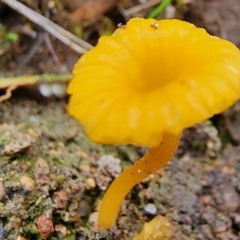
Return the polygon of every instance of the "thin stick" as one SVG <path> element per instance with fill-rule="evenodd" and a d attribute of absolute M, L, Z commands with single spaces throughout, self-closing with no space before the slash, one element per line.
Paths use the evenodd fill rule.
<path fill-rule="evenodd" d="M 15 0 L 0 0 L 0 2 L 4 3 L 16 11 L 20 13 L 29 19 L 36 24 L 40 25 L 42 28 L 54 36 L 61 41 L 74 50 L 78 53 L 82 54 L 86 52 L 93 47 L 92 46 L 92 45 L 74 35 L 68 31 L 41 15 L 29 8 L 23 4 Z"/>
<path fill-rule="evenodd" d="M 44 40 L 47 47 L 50 53 L 51 54 L 54 61 L 58 66 L 59 68 L 59 72 L 61 73 L 68 72 L 70 71 L 68 71 L 66 66 L 62 64 L 61 63 L 56 52 L 55 51 L 49 36 L 49 33 L 45 32 L 44 33 Z"/>
<path fill-rule="evenodd" d="M 156 5 L 161 1 L 159 0 L 152 0 L 150 1 L 145 2 L 147 3 L 140 4 L 131 8 L 127 9 L 120 9 L 120 10 L 125 17 L 130 18 L 130 16 L 132 16 L 137 13 L 154 6 Z"/>
<path fill-rule="evenodd" d="M 37 83 L 38 82 L 68 82 L 72 77 L 72 75 L 70 74 L 43 74 L 41 75 L 37 75 L 27 76 L 23 75 L 23 76 L 0 78 L 0 89 L 9 88 L 7 87 L 15 86 L 17 87 L 22 86 L 33 85 Z"/>

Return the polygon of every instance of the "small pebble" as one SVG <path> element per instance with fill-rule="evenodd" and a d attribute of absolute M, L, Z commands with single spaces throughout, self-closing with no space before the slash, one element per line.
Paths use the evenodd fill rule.
<path fill-rule="evenodd" d="M 26 238 L 20 235 L 17 237 L 17 240 L 28 240 Z M 1 239 L 1 238 L 0 237 L 0 239 Z"/>
<path fill-rule="evenodd" d="M 62 98 L 66 96 L 66 91 L 67 85 L 62 83 L 55 83 L 51 84 L 43 84 L 39 85 L 39 91 L 42 96 L 48 98 L 54 95 L 55 96 L 59 98 Z"/>
<path fill-rule="evenodd" d="M 211 196 L 207 195 L 203 195 L 202 197 L 201 195 L 201 200 L 202 200 L 204 204 L 208 205 L 213 202 Z"/>
<path fill-rule="evenodd" d="M 51 87 L 52 93 L 53 95 L 59 98 L 62 98 L 66 96 L 66 91 L 67 85 L 65 84 L 54 83 L 54 85 L 53 83 Z"/>
<path fill-rule="evenodd" d="M 96 183 L 94 179 L 92 178 L 88 178 L 86 181 L 86 189 L 90 190 L 95 188 L 96 187 Z"/>
<path fill-rule="evenodd" d="M 32 191 L 35 187 L 35 183 L 33 179 L 27 176 L 23 176 L 20 178 L 20 182 L 24 189 L 28 191 Z"/>
<path fill-rule="evenodd" d="M 70 213 L 66 212 L 63 219 L 65 222 L 75 222 L 79 220 L 80 218 L 80 214 L 77 212 L 72 212 Z"/>
<path fill-rule="evenodd" d="M 36 223 L 40 234 L 40 235 L 42 239 L 45 239 L 52 235 L 53 231 L 54 233 L 54 228 L 52 219 L 47 217 L 48 216 L 42 215 L 37 219 Z"/>
<path fill-rule="evenodd" d="M 52 89 L 50 84 L 41 84 L 39 87 L 39 91 L 42 96 L 47 98 L 52 96 Z"/>
<path fill-rule="evenodd" d="M 192 231 L 192 229 L 190 225 L 186 225 L 184 223 L 181 228 L 182 228 L 183 233 L 187 234 L 185 235 L 190 235 Z"/>
<path fill-rule="evenodd" d="M 56 224 L 55 226 L 55 230 L 58 234 L 58 237 L 61 239 L 67 235 L 67 229 L 64 225 L 60 224 Z"/>
<path fill-rule="evenodd" d="M 237 225 L 238 228 L 240 228 L 240 214 L 237 214 L 237 212 L 234 216 L 233 220 L 235 225 Z"/>
<path fill-rule="evenodd" d="M 66 209 L 68 205 L 69 200 L 69 196 L 67 192 L 63 190 L 58 191 L 54 192 L 53 197 L 53 201 L 55 204 L 55 208 L 58 209 Z"/>
<path fill-rule="evenodd" d="M 144 210 L 146 214 L 155 215 L 157 213 L 157 209 L 155 205 L 151 203 L 149 203 L 145 206 Z"/>
<path fill-rule="evenodd" d="M 40 116 L 36 115 L 32 115 L 29 117 L 29 121 L 35 123 L 41 122 L 40 121 Z"/>
<path fill-rule="evenodd" d="M 98 171 L 102 173 L 103 175 L 108 176 L 114 178 L 118 177 L 122 170 L 120 163 L 121 163 L 120 159 L 114 157 L 110 155 L 103 155 L 99 160 L 97 164 L 98 164 Z"/>
<path fill-rule="evenodd" d="M 214 227 L 214 232 L 217 233 L 221 233 L 227 231 L 227 224 L 221 221 L 217 220 Z"/>
<path fill-rule="evenodd" d="M 95 213 L 91 213 L 89 216 L 89 220 L 88 218 L 89 223 L 94 224 L 92 225 L 96 225 L 97 224 L 98 214 L 97 212 L 93 212 Z"/>
<path fill-rule="evenodd" d="M 83 171 L 84 174 L 90 174 L 91 170 L 90 165 L 87 163 L 83 163 L 85 164 L 80 165 L 80 167 L 79 167 L 81 171 Z"/>
<path fill-rule="evenodd" d="M 180 213 L 178 222 L 181 224 L 187 225 L 191 225 L 192 224 L 192 220 L 190 216 L 187 214 L 181 214 Z"/>
<path fill-rule="evenodd" d="M 44 159 L 40 158 L 41 159 L 38 159 L 35 165 L 34 174 L 35 180 L 39 186 L 41 186 L 45 184 L 49 183 L 49 179 L 50 171 L 48 164 Z"/>

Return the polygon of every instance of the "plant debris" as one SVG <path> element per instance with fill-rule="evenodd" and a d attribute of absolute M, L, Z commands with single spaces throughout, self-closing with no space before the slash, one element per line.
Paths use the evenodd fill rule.
<path fill-rule="evenodd" d="M 34 83 L 30 87 L 18 86 L 11 98 L 0 103 L 0 239 L 16 240 L 24 240 L 46 238 L 50 240 L 61 239 L 71 240 L 84 239 L 105 239 L 109 240 L 120 239 L 132 239 L 143 227 L 145 222 L 150 222 L 154 216 L 162 216 L 170 221 L 174 229 L 173 239 L 193 240 L 200 239 L 238 240 L 240 236 L 240 197 L 240 174 L 239 103 L 222 115 L 216 116 L 204 124 L 186 130 L 176 157 L 165 168 L 150 176 L 135 187 L 123 202 L 116 227 L 107 232 L 96 228 L 96 220 L 98 208 L 105 190 L 113 179 L 124 169 L 145 153 L 146 149 L 129 146 L 103 146 L 90 142 L 85 136 L 80 126 L 68 116 L 66 109 L 66 99 L 43 98 Z M 16 26 L 22 27 L 28 24 L 36 36 L 43 31 L 24 18 L 0 3 L 1 34 L 16 32 L 19 38 L 14 42 L 6 42 L 0 46 L 1 65 L 0 76 L 5 78 L 18 74 L 19 65 L 23 75 L 62 74 L 63 67 L 69 73 L 79 56 L 50 35 L 50 41 L 59 60 L 59 66 L 46 44 L 37 44 L 30 59 L 27 56 L 38 39 L 17 30 Z M 110 23 L 112 32 L 120 22 L 122 27 L 130 17 L 146 16 L 159 4 L 159 0 L 141 1 L 120 0 L 105 13 L 108 23 L 96 12 L 95 23 L 81 26 L 78 21 L 72 19 L 73 9 L 62 7 L 60 1 L 51 1 L 51 6 L 46 6 L 42 1 L 20 1 L 39 13 L 41 12 L 51 20 L 66 28 L 93 45 L 97 43 L 99 36 L 108 30 L 104 24 Z M 180 6 L 172 1 L 170 14 L 165 10 L 157 18 L 168 15 L 182 18 L 204 27 L 214 35 L 225 37 L 239 46 L 239 5 L 237 0 L 231 1 L 186 1 Z M 153 214 L 146 213 L 146 206 L 156 206 Z M 107 164 L 100 164 L 106 156 L 110 159 Z M 20 64 L 27 59 L 29 64 Z"/>

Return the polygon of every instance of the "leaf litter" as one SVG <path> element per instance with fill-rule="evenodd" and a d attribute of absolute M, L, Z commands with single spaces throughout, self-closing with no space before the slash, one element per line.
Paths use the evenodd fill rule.
<path fill-rule="evenodd" d="M 216 116 L 209 122 L 194 127 L 185 131 L 177 156 L 165 168 L 150 176 L 135 187 L 123 203 L 116 227 L 109 231 L 101 231 L 96 228 L 96 213 L 105 190 L 113 178 L 117 176 L 120 168 L 124 169 L 142 155 L 147 149 L 122 146 L 103 146 L 90 142 L 85 136 L 80 126 L 67 115 L 65 99 L 57 100 L 53 97 L 45 100 L 33 87 L 27 88 L 20 88 L 14 91 L 14 97 L 0 104 L 0 239 L 53 239 L 132 239 L 142 228 L 145 222 L 150 222 L 156 214 L 165 217 L 173 224 L 175 232 L 173 239 L 182 240 L 204 239 L 235 240 L 240 238 L 240 195 L 239 174 L 240 170 L 239 127 L 239 103 L 222 115 Z M 239 46 L 238 34 L 239 28 L 237 13 L 237 0 L 231 2 L 214 0 L 210 2 L 191 1 L 180 15 L 195 24 L 204 26 L 213 34 L 228 38 Z M 56 67 L 45 51 L 39 50 L 32 59 L 32 63 L 22 67 L 23 71 L 27 73 L 45 73 L 46 68 L 51 74 L 55 72 Z M 78 56 L 70 53 L 67 49 L 53 40 L 56 51 L 62 60 L 70 61 L 66 64 L 70 70 Z M 137 15 L 135 1 L 121 0 L 123 18 L 128 19 L 131 14 Z M 120 166 L 117 160 L 106 172 L 101 170 L 99 164 L 101 158 L 110 157 L 114 159 L 121 159 Z M 15 70 L 16 62 L 9 60 L 6 66 L 7 75 Z M 85 31 L 90 36 L 95 31 L 102 27 L 100 22 Z M 145 210 L 150 203 L 155 208 L 154 214 L 148 214 Z M 14 50 L 19 54 L 19 58 L 22 62 L 24 51 L 19 51 L 19 47 L 15 44 Z M 140 15 L 149 9 L 143 8 Z M 113 166 L 113 173 L 108 172 Z M 95 43 L 89 36 L 91 43 Z M 99 184 L 103 178 L 103 185 Z M 7 61 L 12 58 L 8 55 Z M 146 5 L 143 0 L 142 7 Z M 229 15 L 229 11 L 234 14 Z"/>

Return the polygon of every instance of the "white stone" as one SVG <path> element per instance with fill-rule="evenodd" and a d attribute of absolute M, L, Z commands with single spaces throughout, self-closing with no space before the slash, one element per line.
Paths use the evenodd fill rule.
<path fill-rule="evenodd" d="M 62 83 L 56 83 L 52 84 L 52 94 L 57 97 L 60 98 L 62 98 L 66 96 L 66 91 L 67 85 Z"/>
<path fill-rule="evenodd" d="M 47 98 L 52 96 L 52 88 L 50 84 L 41 84 L 39 87 L 39 91 L 42 96 L 47 97 Z"/>
<path fill-rule="evenodd" d="M 157 213 L 157 209 L 155 205 L 153 203 L 149 203 L 145 206 L 144 211 L 148 214 L 155 215 Z"/>

